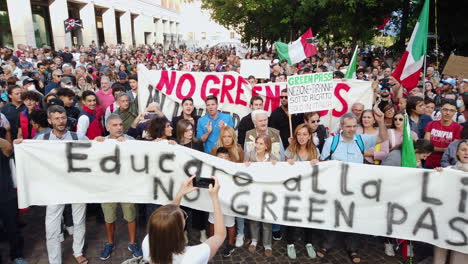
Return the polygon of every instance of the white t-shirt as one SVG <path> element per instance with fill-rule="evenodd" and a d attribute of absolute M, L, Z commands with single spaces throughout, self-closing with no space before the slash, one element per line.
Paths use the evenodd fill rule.
<path fill-rule="evenodd" d="M 205 243 L 195 246 L 187 246 L 185 249 L 183 254 L 173 255 L 173 264 L 204 264 L 208 263 L 210 256 L 210 247 Z M 149 255 L 149 244 L 148 235 L 146 235 L 142 243 L 143 259 L 151 263 Z"/>

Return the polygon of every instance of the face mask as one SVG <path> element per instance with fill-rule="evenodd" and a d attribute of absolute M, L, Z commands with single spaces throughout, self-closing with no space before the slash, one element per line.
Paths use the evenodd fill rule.
<path fill-rule="evenodd" d="M 35 84 L 31 85 L 26 89 L 29 91 L 35 91 L 36 89 L 35 85 L 33 85 Z"/>
<path fill-rule="evenodd" d="M 463 101 L 461 100 L 457 100 L 456 102 L 457 108 L 459 108 L 463 106 Z"/>
<path fill-rule="evenodd" d="M 63 87 L 70 89 L 74 88 L 73 87 L 72 85 L 66 85 Z"/>

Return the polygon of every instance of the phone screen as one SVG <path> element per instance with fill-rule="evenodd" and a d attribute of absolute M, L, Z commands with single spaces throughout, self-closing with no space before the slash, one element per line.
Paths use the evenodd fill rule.
<path fill-rule="evenodd" d="M 193 179 L 193 186 L 195 187 L 204 188 L 208 189 L 210 184 L 212 184 L 214 187 L 215 181 L 215 180 L 211 178 L 201 177 L 196 177 L 194 178 Z"/>

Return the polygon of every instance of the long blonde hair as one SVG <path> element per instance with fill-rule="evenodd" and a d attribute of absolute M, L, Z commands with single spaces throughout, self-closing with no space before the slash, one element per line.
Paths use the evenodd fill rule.
<path fill-rule="evenodd" d="M 225 126 L 220 129 L 220 132 L 219 137 L 217 143 L 217 147 L 223 147 L 228 148 L 231 159 L 234 160 L 238 161 L 242 157 L 240 157 L 239 153 L 244 151 L 238 146 L 237 141 L 237 136 L 233 128 L 229 126 Z M 228 146 L 224 145 L 222 139 L 225 132 L 228 132 L 232 138 L 233 141 L 231 145 Z"/>
<path fill-rule="evenodd" d="M 297 140 L 298 133 L 301 129 L 305 128 L 308 132 L 311 137 L 306 144 L 306 149 L 308 154 L 307 159 L 308 160 L 318 159 L 318 154 L 317 149 L 314 143 L 313 142 L 313 136 L 312 138 L 313 133 L 312 130 L 309 125 L 305 124 L 301 124 L 295 129 L 293 139 L 291 143 L 287 149 L 291 154 L 291 158 L 293 158 L 297 156 L 300 149 L 300 145 Z"/>

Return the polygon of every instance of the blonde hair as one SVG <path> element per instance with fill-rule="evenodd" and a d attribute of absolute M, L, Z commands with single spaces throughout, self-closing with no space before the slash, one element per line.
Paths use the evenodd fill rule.
<path fill-rule="evenodd" d="M 239 161 L 241 157 L 240 157 L 239 153 L 244 151 L 238 146 L 237 141 L 237 136 L 233 128 L 229 126 L 225 126 L 220 129 L 220 132 L 219 137 L 217 143 L 217 147 L 224 147 L 228 149 L 229 150 L 229 154 L 232 160 L 235 161 Z M 232 138 L 232 144 L 228 146 L 223 144 L 223 143 L 222 139 L 225 132 L 229 133 Z"/>

